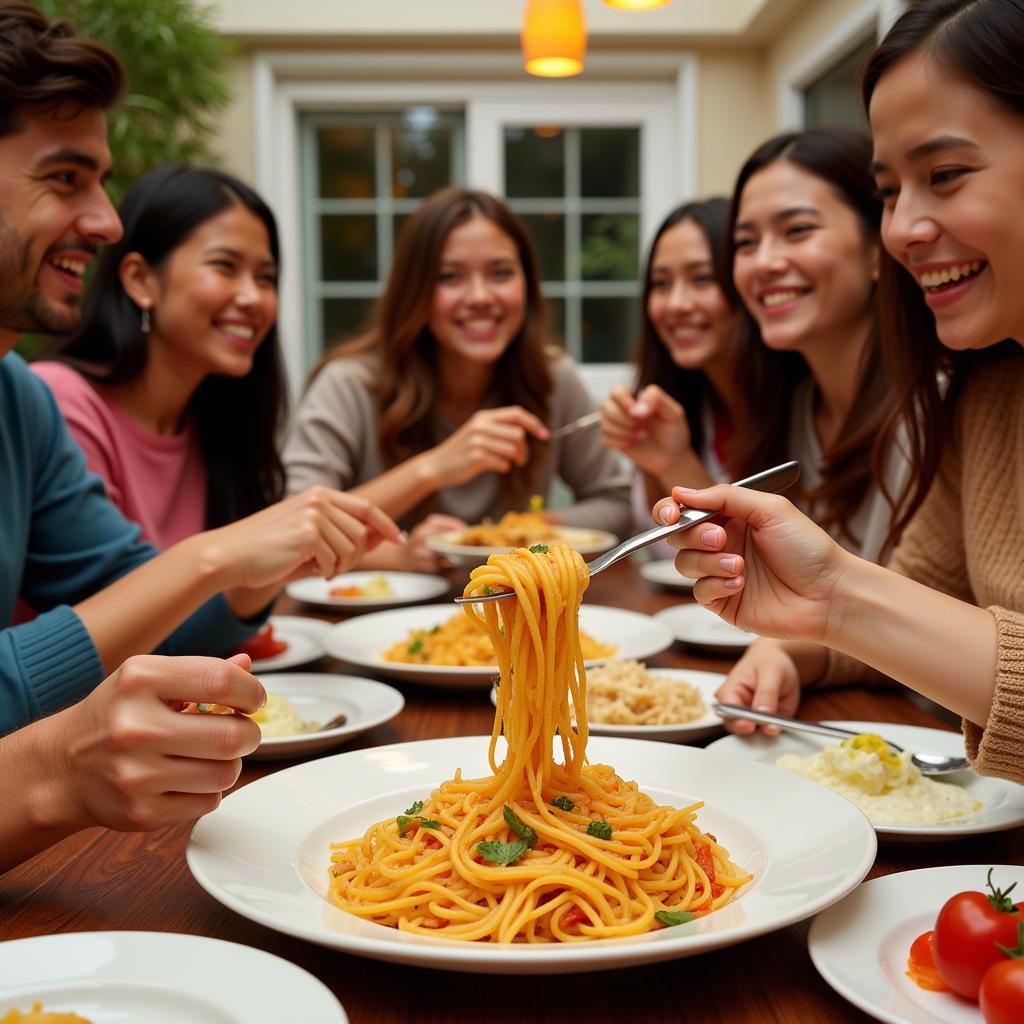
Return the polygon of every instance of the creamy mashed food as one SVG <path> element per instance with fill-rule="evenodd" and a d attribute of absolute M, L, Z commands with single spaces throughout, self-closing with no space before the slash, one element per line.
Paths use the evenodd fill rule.
<path fill-rule="evenodd" d="M 911 752 L 896 753 L 876 734 L 862 734 L 806 757 L 788 753 L 776 761 L 777 766 L 804 776 L 831 788 L 856 804 L 875 825 L 922 825 L 940 823 L 972 814 L 983 806 L 962 787 L 925 778 L 911 762 Z"/>
<path fill-rule="evenodd" d="M 275 738 L 295 735 L 317 731 L 322 726 L 315 722 L 303 722 L 293 703 L 286 698 L 272 692 L 267 692 L 267 703 L 250 717 L 259 725 L 263 738 Z"/>

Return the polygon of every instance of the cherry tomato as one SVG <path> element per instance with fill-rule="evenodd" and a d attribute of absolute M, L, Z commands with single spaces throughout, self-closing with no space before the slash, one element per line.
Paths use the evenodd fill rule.
<path fill-rule="evenodd" d="M 977 1001 L 982 980 L 987 970 L 1005 956 L 1002 946 L 1008 949 L 1016 945 L 1018 922 L 1024 919 L 1024 904 L 1013 904 L 1008 897 L 1014 886 L 1002 892 L 992 886 L 990 869 L 988 877 L 989 894 L 973 891 L 957 893 L 940 910 L 936 923 L 933 944 L 934 961 L 942 978 L 954 992 L 966 998 Z"/>
<path fill-rule="evenodd" d="M 1020 1024 L 1024 1019 L 1024 920 L 1018 923 L 1017 948 L 1003 950 L 1007 956 L 987 970 L 982 981 L 979 994 L 982 1013 L 986 1024 Z"/>
<path fill-rule="evenodd" d="M 272 624 L 268 623 L 256 634 L 250 638 L 236 649 L 236 653 L 246 653 L 255 661 L 266 659 L 281 653 L 288 648 L 287 642 L 279 640 L 274 637 Z"/>

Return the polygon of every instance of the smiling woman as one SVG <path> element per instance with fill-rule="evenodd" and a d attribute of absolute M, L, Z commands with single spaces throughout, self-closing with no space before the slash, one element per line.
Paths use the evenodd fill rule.
<path fill-rule="evenodd" d="M 71 431 L 86 454 L 90 468 L 104 479 L 109 497 L 160 548 L 206 529 L 229 523 L 276 501 L 283 492 L 283 470 L 275 445 L 284 415 L 284 386 L 276 330 L 279 254 L 274 217 L 261 199 L 244 184 L 219 171 L 171 166 L 147 174 L 127 194 L 120 211 L 126 229 L 122 241 L 103 253 L 78 331 L 51 349 L 52 360 L 33 364 L 33 370 L 51 386 Z M 54 272 L 81 288 L 79 254 L 60 250 Z"/>

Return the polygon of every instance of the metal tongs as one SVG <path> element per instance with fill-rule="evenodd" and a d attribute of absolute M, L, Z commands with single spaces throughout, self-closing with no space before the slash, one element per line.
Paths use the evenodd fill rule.
<path fill-rule="evenodd" d="M 689 529 L 720 514 L 716 511 L 697 510 L 680 505 L 680 518 L 677 523 L 648 530 L 629 539 L 587 564 L 591 577 L 638 550 L 682 530 Z M 799 461 L 789 461 L 735 482 L 734 485 L 771 493 L 781 492 L 796 482 L 800 473 Z M 468 597 L 462 596 L 454 598 L 456 603 L 477 603 L 513 597 L 514 591 L 507 590 L 483 595 Z"/>

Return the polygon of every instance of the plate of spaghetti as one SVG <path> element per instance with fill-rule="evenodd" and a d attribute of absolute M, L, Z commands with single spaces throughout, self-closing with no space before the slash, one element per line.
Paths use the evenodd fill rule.
<path fill-rule="evenodd" d="M 286 593 L 295 600 L 309 604 L 354 612 L 364 612 L 400 606 L 434 599 L 448 593 L 449 581 L 441 576 L 419 573 L 388 571 L 357 571 L 326 579 L 319 577 L 309 577 L 287 584 Z"/>
<path fill-rule="evenodd" d="M 454 603 L 378 612 L 334 625 L 324 637 L 325 648 L 335 657 L 376 674 L 425 684 L 481 688 L 492 685 L 499 669 L 491 642 Z M 615 657 L 643 659 L 669 647 L 673 639 L 669 630 L 650 616 L 628 610 L 597 605 L 584 605 L 580 610 L 580 635 L 587 667 Z"/>
<path fill-rule="evenodd" d="M 507 512 L 498 523 L 485 522 L 457 530 L 442 532 L 426 539 L 427 545 L 447 558 L 452 564 L 462 567 L 471 567 L 483 564 L 491 553 L 508 553 L 517 548 L 542 543 L 564 542 L 582 555 L 593 556 L 608 550 L 618 542 L 618 536 L 606 531 L 558 525 L 548 522 L 540 512 Z"/>
<path fill-rule="evenodd" d="M 517 600 L 465 606 L 464 613 L 491 639 L 502 678 L 491 736 L 420 741 L 336 756 L 268 776 L 231 795 L 195 826 L 186 856 L 194 876 L 212 896 L 247 917 L 284 932 L 361 955 L 444 969 L 527 974 L 601 970 L 690 955 L 753 937 L 813 914 L 851 891 L 871 867 L 876 847 L 874 832 L 862 814 L 834 793 L 775 769 L 683 747 L 615 738 L 590 738 L 586 709 L 587 675 L 579 639 L 579 608 L 589 577 L 581 557 L 565 545 L 495 556 L 471 575 L 468 596 L 496 586 L 514 589 Z"/>
<path fill-rule="evenodd" d="M 726 678 L 725 674 L 692 670 L 656 668 L 648 670 L 640 663 L 630 660 L 612 660 L 587 672 L 587 709 L 590 735 L 660 740 L 664 742 L 693 742 L 716 735 L 724 728 L 723 720 L 710 709 L 710 703 Z M 497 686 L 491 692 L 491 702 L 497 704 Z"/>
<path fill-rule="evenodd" d="M 347 1024 L 348 1017 L 330 990 L 310 973 L 278 956 L 244 945 L 195 935 L 137 931 L 85 931 L 50 935 L 0 942 L 0 1021 L 21 1024 L 110 1024 L 134 1021 L 152 1024 L 225 1024 L 229 1021 L 266 1022 L 295 1019 L 296 1009 L 301 1008 L 301 1024 Z"/>

